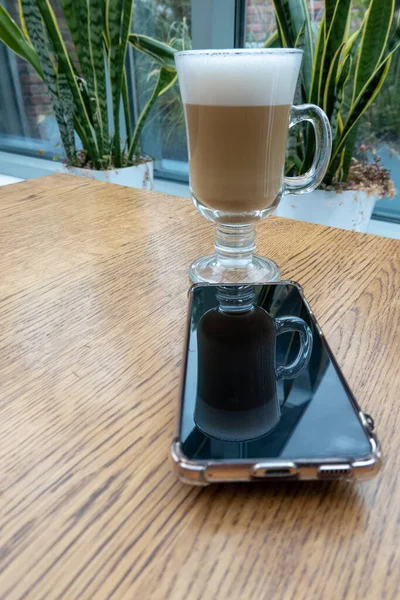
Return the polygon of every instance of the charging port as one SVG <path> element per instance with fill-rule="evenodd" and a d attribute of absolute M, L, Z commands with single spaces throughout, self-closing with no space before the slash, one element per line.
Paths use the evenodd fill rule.
<path fill-rule="evenodd" d="M 264 475 L 266 477 L 292 477 L 293 475 L 292 471 L 290 469 L 286 468 L 270 468 L 265 470 Z"/>
<path fill-rule="evenodd" d="M 265 479 L 297 479 L 298 472 L 295 464 L 288 461 L 282 464 L 276 464 L 276 466 L 272 466 L 271 463 L 258 463 L 253 467 L 252 471 L 252 475 L 254 478 Z"/>

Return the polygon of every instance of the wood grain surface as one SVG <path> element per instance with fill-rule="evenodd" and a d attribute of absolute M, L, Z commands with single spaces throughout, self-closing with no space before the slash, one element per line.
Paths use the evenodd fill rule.
<path fill-rule="evenodd" d="M 178 483 L 170 472 L 169 443 L 173 437 L 188 288 L 187 266 L 194 258 L 211 251 L 214 227 L 198 215 L 189 200 L 61 175 L 0 188 L 0 375 L 1 563 L 0 596 L 5 599 L 204 599 L 395 599 L 400 597 L 400 242 L 272 217 L 258 227 L 258 251 L 278 261 L 284 278 L 298 279 L 362 408 L 374 416 L 387 463 L 378 478 L 368 483 L 246 484 L 191 488 Z"/>

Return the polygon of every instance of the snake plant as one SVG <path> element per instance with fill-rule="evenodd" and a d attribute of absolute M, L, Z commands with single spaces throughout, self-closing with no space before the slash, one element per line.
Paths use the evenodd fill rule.
<path fill-rule="evenodd" d="M 395 0 L 370 0 L 361 23 L 355 31 L 350 31 L 351 13 L 351 0 L 325 0 L 325 11 L 316 33 L 311 22 L 306 0 L 272 0 L 278 29 L 266 43 L 266 47 L 273 45 L 283 47 L 302 47 L 303 57 L 299 94 L 302 102 L 309 102 L 319 105 L 326 113 L 330 121 L 333 138 L 332 156 L 324 181 L 328 185 L 346 181 L 348 176 L 360 120 L 381 89 L 389 71 L 393 55 L 398 49 L 400 44 L 395 42 L 399 31 L 393 22 Z M 309 158 L 314 154 L 314 138 L 304 131 L 289 150 L 289 167 L 297 174 L 309 166 Z"/>
<path fill-rule="evenodd" d="M 319 105 L 326 113 L 330 121 L 333 137 L 332 157 L 324 181 L 328 185 L 347 180 L 360 120 L 381 89 L 389 70 L 393 55 L 398 49 L 399 27 L 393 23 L 394 0 L 371 0 L 360 25 L 356 31 L 350 31 L 351 0 L 325 0 L 324 15 L 318 27 L 311 21 L 306 0 L 272 0 L 277 24 L 277 29 L 265 43 L 265 47 L 298 47 L 303 49 L 302 69 L 297 101 L 303 103 L 309 102 Z M 308 130 L 299 130 L 289 141 L 287 168 L 291 175 L 303 173 L 310 165 L 310 161 L 314 153 L 314 138 Z M 149 55 L 163 67 L 172 71 L 174 67 L 174 48 L 143 35 L 130 35 L 129 40 L 137 49 Z"/>
<path fill-rule="evenodd" d="M 19 0 L 21 28 L 16 24 L 4 7 L 0 5 L 0 40 L 13 51 L 31 64 L 47 86 L 68 163 L 96 169 L 120 168 L 140 162 L 140 135 L 148 115 L 157 98 L 167 90 L 176 80 L 176 70 L 161 66 L 153 90 L 147 103 L 142 110 L 133 129 L 131 111 L 128 95 L 126 67 L 126 56 L 131 28 L 133 0 L 60 0 L 76 52 L 76 58 L 68 53 L 59 25 L 49 0 Z M 120 115 L 122 105 L 125 135 L 123 140 L 121 133 Z M 77 149 L 75 133 L 80 139 L 84 151 Z"/>

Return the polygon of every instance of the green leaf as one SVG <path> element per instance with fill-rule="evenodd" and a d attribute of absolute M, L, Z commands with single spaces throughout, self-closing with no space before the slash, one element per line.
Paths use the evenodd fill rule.
<path fill-rule="evenodd" d="M 316 104 L 318 101 L 318 95 L 320 74 L 325 41 L 325 24 L 324 17 L 322 17 L 318 32 L 314 56 L 312 76 L 310 88 L 310 92 L 308 98 L 308 102 Z"/>
<path fill-rule="evenodd" d="M 94 128 L 100 156 L 106 153 L 108 148 L 103 146 L 108 140 L 108 125 L 106 128 L 106 136 L 103 135 L 102 113 L 100 109 L 100 94 L 97 88 L 96 73 L 93 66 L 91 47 L 93 39 L 95 44 L 99 44 L 102 52 L 102 39 L 101 41 L 102 18 L 100 14 L 101 31 L 91 32 L 91 27 L 88 0 L 61 0 L 61 4 L 65 15 L 78 58 L 80 67 L 79 82 L 79 87 L 90 122 Z M 92 8 L 95 13 L 93 20 L 97 23 L 99 17 L 94 6 Z M 104 71 L 104 59 L 102 59 L 102 67 Z"/>
<path fill-rule="evenodd" d="M 325 37 L 327 37 L 327 34 L 331 26 L 332 20 L 334 16 L 337 3 L 337 0 L 325 0 L 324 5 L 325 3 L 324 18 Z"/>
<path fill-rule="evenodd" d="M 113 147 L 114 165 L 117 169 L 122 166 L 121 153 L 120 126 L 119 118 L 125 61 L 129 31 L 131 20 L 133 0 L 114 0 L 108 2 L 107 6 L 108 10 L 107 18 L 110 43 L 109 54 L 109 68 L 113 108 L 114 128 Z"/>
<path fill-rule="evenodd" d="M 128 152 L 128 164 L 132 159 L 133 155 L 138 153 L 137 149 L 139 145 L 141 133 L 147 117 L 157 98 L 167 91 L 175 82 L 177 79 L 177 74 L 163 67 L 160 70 L 159 75 L 152 93 L 149 100 L 142 110 L 139 116 Z"/>
<path fill-rule="evenodd" d="M 61 4 L 64 14 L 78 58 L 82 68 L 82 62 L 84 62 L 82 56 L 82 44 L 81 40 L 80 29 L 85 26 L 80 21 L 74 7 L 74 0 L 60 0 Z M 85 2 L 87 0 L 81 0 Z"/>
<path fill-rule="evenodd" d="M 116 169 L 121 167 L 120 127 L 119 118 L 121 95 L 120 93 L 122 81 L 122 74 L 119 69 L 121 52 L 120 45 L 121 25 L 123 4 L 123 0 L 109 0 L 107 4 L 107 19 L 110 44 L 109 53 L 109 71 L 112 97 L 114 129 L 113 142 L 113 154 Z"/>
<path fill-rule="evenodd" d="M 269 37 L 265 42 L 263 45 L 263 48 L 270 48 L 281 47 L 280 37 L 278 32 L 276 29 Z"/>
<path fill-rule="evenodd" d="M 160 64 L 164 68 L 173 72 L 177 71 L 176 70 L 174 55 L 176 51 L 172 46 L 158 41 L 148 36 L 133 33 L 129 35 L 129 41 L 135 49 L 140 51 L 149 56 Z"/>
<path fill-rule="evenodd" d="M 338 138 L 341 134 L 343 130 L 343 126 L 341 114 L 340 112 L 343 104 L 345 87 L 351 72 L 352 56 L 348 54 L 343 63 L 338 75 L 334 92 L 334 102 L 330 119 L 331 130 L 333 142 L 334 147 Z M 330 185 L 337 174 L 339 167 L 343 170 L 339 163 L 340 163 L 341 155 L 337 155 L 336 159 L 330 161 L 329 171 L 324 178 L 324 183 Z"/>
<path fill-rule="evenodd" d="M 340 59 L 341 57 L 341 53 L 345 45 L 346 44 L 342 43 L 337 50 L 335 55 L 331 63 L 328 73 L 327 79 L 325 85 L 323 99 L 323 109 L 330 120 L 331 116 L 333 107 L 335 100 L 336 82 Z"/>
<path fill-rule="evenodd" d="M 43 24 L 41 14 L 34 0 L 22 0 L 21 4 L 26 28 L 30 38 L 38 56 L 43 74 L 43 79 L 47 86 L 60 133 L 61 139 L 67 156 L 70 160 L 75 152 L 72 120 L 70 118 L 70 111 L 71 107 L 68 107 L 68 116 L 64 112 L 64 106 L 60 100 L 58 86 L 56 70 L 51 59 L 48 47 L 48 39 Z"/>
<path fill-rule="evenodd" d="M 65 74 L 74 100 L 75 110 L 78 114 L 78 118 L 84 131 L 87 142 L 86 149 L 90 160 L 97 164 L 99 158 L 97 145 L 93 135 L 89 117 L 78 84 L 74 69 L 65 46 L 54 12 L 48 0 L 27 0 L 37 5 L 41 13 L 54 53 L 57 58 L 60 70 Z"/>
<path fill-rule="evenodd" d="M 325 4 L 328 9 L 327 18 L 325 27 L 326 35 L 323 54 L 321 60 L 321 66 L 319 74 L 319 80 L 317 104 L 321 106 L 323 98 L 324 85 L 326 81 L 330 67 L 338 49 L 345 40 L 350 14 L 350 6 L 351 0 L 337 0 L 331 18 L 330 16 L 332 9 L 332 4 L 331 0 Z"/>
<path fill-rule="evenodd" d="M 95 109 L 96 111 L 94 120 L 98 125 L 98 134 L 100 137 L 100 145 L 101 155 L 109 153 L 109 132 L 107 102 L 105 60 L 103 48 L 103 25 L 102 4 L 102 0 L 89 0 L 88 5 L 89 45 L 90 67 L 91 67 L 93 88 Z"/>
<path fill-rule="evenodd" d="M 280 39 L 279 34 L 277 30 L 275 30 L 263 44 L 263 48 L 277 48 L 281 47 Z"/>
<path fill-rule="evenodd" d="M 43 80 L 43 72 L 41 68 L 39 59 L 35 50 L 31 44 L 27 41 L 22 32 L 14 21 L 4 7 L 0 3 L 0 40 L 14 52 L 31 64 L 38 74 Z"/>
<path fill-rule="evenodd" d="M 343 58 L 346 58 L 348 54 L 353 54 L 356 43 L 359 39 L 361 35 L 363 26 L 362 24 L 359 29 L 352 34 L 350 36 L 347 40 L 343 51 Z"/>
<path fill-rule="evenodd" d="M 357 97 L 361 90 L 369 79 L 382 59 L 387 43 L 394 11 L 394 0 L 371 0 L 366 21 L 363 28 L 363 32 L 355 70 L 353 94 L 353 100 Z"/>
<path fill-rule="evenodd" d="M 126 141 L 129 148 L 131 139 L 131 135 L 132 131 L 131 128 L 130 103 L 129 97 L 126 71 L 124 70 L 123 76 L 122 89 L 122 97 L 124 113 L 125 120 L 125 124 L 127 139 Z"/>
<path fill-rule="evenodd" d="M 330 118 L 330 122 L 333 142 L 335 141 L 340 124 L 340 111 L 343 103 L 345 87 L 350 75 L 352 63 L 352 58 L 349 53 L 345 59 L 339 72 L 334 91 L 334 101 Z"/>
<path fill-rule="evenodd" d="M 63 72 L 59 71 L 57 79 L 58 93 L 60 104 L 62 109 L 67 131 L 69 152 L 66 149 L 66 154 L 70 160 L 73 160 L 76 150 L 75 146 L 74 127 L 74 103 L 72 94 L 68 84 L 66 76 Z"/>
<path fill-rule="evenodd" d="M 295 41 L 295 45 L 294 46 L 295 48 L 299 48 L 302 44 L 304 41 L 304 37 L 305 25 L 303 22 L 303 25 L 299 32 Z"/>
<path fill-rule="evenodd" d="M 354 146 L 356 141 L 359 125 L 356 125 L 352 130 L 351 134 L 347 138 L 346 143 L 344 148 L 343 163 L 341 169 L 342 170 L 341 177 L 341 181 L 346 181 L 348 176 L 349 168 L 350 170 L 351 161 L 353 154 Z"/>
<path fill-rule="evenodd" d="M 86 83 L 87 90 L 89 101 L 91 122 L 95 131 L 100 157 L 108 151 L 104 146 L 104 140 L 97 84 L 96 72 L 98 53 L 100 51 L 101 57 L 100 59 L 101 67 L 104 71 L 104 60 L 102 54 L 102 38 L 101 33 L 102 25 L 101 8 L 99 2 L 87 2 L 87 0 L 64 0 L 64 5 L 72 4 L 72 10 L 70 27 L 77 27 L 75 34 L 76 48 L 83 77 Z M 92 10 L 92 18 L 89 11 L 90 3 Z M 105 75 L 104 77 L 104 95 L 105 93 Z"/>
<path fill-rule="evenodd" d="M 273 0 L 273 4 L 278 26 L 281 31 L 285 46 L 294 48 L 301 34 L 301 30 L 304 29 L 303 48 L 303 57 L 301 71 L 302 85 L 305 100 L 309 96 L 312 78 L 314 50 L 312 28 L 306 0 Z"/>
<path fill-rule="evenodd" d="M 18 0 L 18 7 L 20 22 L 21 27 L 23 34 L 28 42 L 32 43 L 31 42 L 27 28 L 25 22 L 22 5 L 22 1 Z"/>
<path fill-rule="evenodd" d="M 344 125 L 340 138 L 333 150 L 331 160 L 332 164 L 337 155 L 341 152 L 344 147 L 348 137 L 351 133 L 353 129 L 358 123 L 362 115 L 371 104 L 381 88 L 389 70 L 393 51 L 385 59 L 379 66 L 374 73 L 366 83 L 353 104 L 347 119 Z"/>

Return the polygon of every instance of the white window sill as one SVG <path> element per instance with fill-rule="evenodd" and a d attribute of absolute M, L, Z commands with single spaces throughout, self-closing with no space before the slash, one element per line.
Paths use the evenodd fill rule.
<path fill-rule="evenodd" d="M 0 173 L 0 186 L 3 186 L 23 181 L 23 179 L 6 175 L 4 175 Z"/>
<path fill-rule="evenodd" d="M 62 163 L 38 158 L 0 151 L 0 185 L 5 185 L 16 182 L 40 177 L 63 171 Z M 173 195 L 190 198 L 190 194 L 188 184 L 161 179 L 155 179 L 154 190 Z M 23 173 L 24 177 L 20 178 Z"/>

